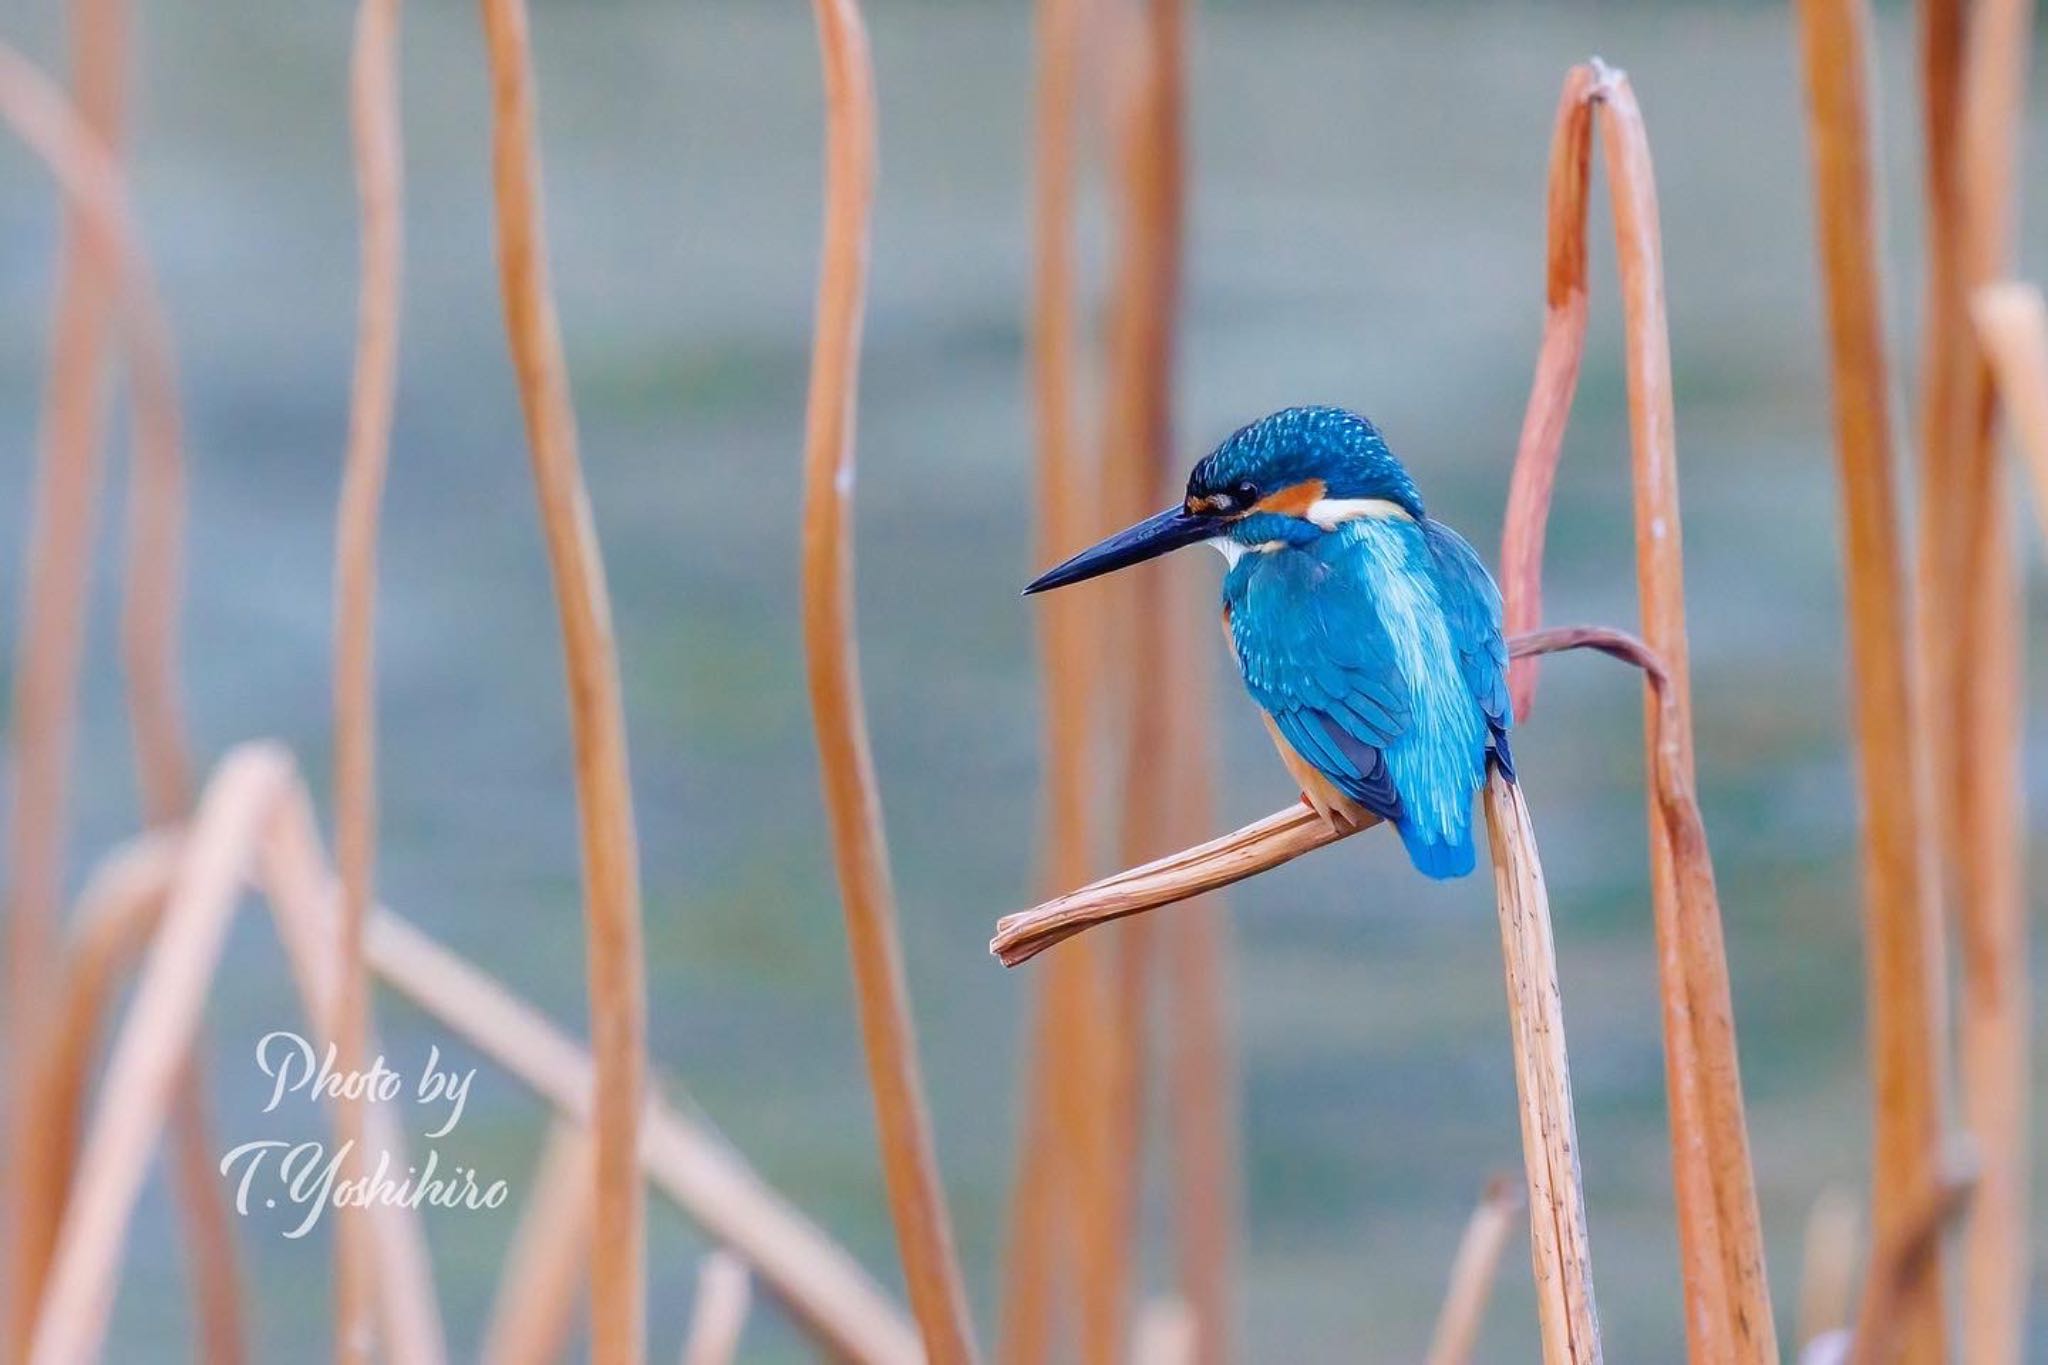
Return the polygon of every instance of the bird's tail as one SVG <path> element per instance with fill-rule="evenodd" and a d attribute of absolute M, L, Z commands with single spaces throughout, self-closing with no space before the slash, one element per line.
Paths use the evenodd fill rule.
<path fill-rule="evenodd" d="M 1476 862 L 1471 822 L 1467 821 L 1455 831 L 1425 829 L 1408 818 L 1394 822 L 1415 869 L 1431 879 L 1444 880 L 1465 876 L 1473 871 Z"/>

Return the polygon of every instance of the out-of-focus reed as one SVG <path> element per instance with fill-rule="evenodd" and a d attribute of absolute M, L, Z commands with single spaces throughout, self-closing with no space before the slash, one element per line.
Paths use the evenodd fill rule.
<path fill-rule="evenodd" d="M 335 853 L 342 891 L 336 1065 L 345 1073 L 360 1072 L 367 1062 L 371 984 L 363 960 L 363 927 L 373 901 L 377 828 L 374 634 L 378 535 L 396 389 L 403 238 L 403 173 L 397 64 L 398 0 L 362 0 L 357 12 L 350 72 L 351 117 L 361 218 L 361 278 L 356 357 L 336 530 L 333 699 Z M 372 1266 L 366 1211 L 349 1207 L 338 1212 L 335 1248 L 334 1305 L 337 1360 L 368 1359 L 374 1342 L 369 1288 Z M 364 1098 L 345 1094 L 338 1100 L 342 1179 L 357 1179 L 364 1171 Z"/>
<path fill-rule="evenodd" d="M 802 536 L 803 632 L 820 769 L 890 1206 L 914 1309 L 932 1365 L 961 1365 L 977 1355 L 924 1097 L 862 692 L 854 624 L 852 522 L 857 391 L 876 139 L 872 66 L 864 24 L 856 0 L 816 0 L 825 92 L 825 222 L 806 416 Z"/>
<path fill-rule="evenodd" d="M 1464 1230 L 1451 1269 L 1447 1290 L 1431 1339 L 1426 1365 L 1465 1365 L 1471 1359 L 1504 1252 L 1512 1238 L 1525 1204 L 1522 1185 L 1505 1173 L 1489 1180 Z"/>
<path fill-rule="evenodd" d="M 507 325 L 561 621 L 573 740 L 585 894 L 588 992 L 596 1076 L 592 1121 L 596 1191 L 590 1271 L 593 1358 L 601 1365 L 633 1365 L 644 1357 L 644 1214 L 639 1171 L 640 1125 L 645 1089 L 645 1008 L 637 854 L 622 707 L 604 572 L 582 476 L 567 375 L 551 292 L 541 209 L 530 38 L 524 0 L 482 0 L 493 96 L 492 155 L 500 275 Z"/>

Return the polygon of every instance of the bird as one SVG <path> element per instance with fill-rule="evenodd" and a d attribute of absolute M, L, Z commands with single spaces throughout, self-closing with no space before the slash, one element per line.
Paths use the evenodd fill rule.
<path fill-rule="evenodd" d="M 1183 501 L 1078 553 L 1029 583 L 1026 596 L 1071 585 L 1201 542 L 1215 546 L 1227 564 L 1221 590 L 1223 622 L 1244 683 L 1305 803 L 1338 831 L 1384 820 L 1395 828 L 1416 871 L 1436 880 L 1456 878 L 1474 869 L 1473 806 L 1491 767 L 1515 781 L 1500 592 L 1476 552 L 1456 531 L 1429 517 L 1416 484 L 1371 420 L 1341 407 L 1301 405 L 1273 413 L 1239 429 L 1193 467 Z"/>

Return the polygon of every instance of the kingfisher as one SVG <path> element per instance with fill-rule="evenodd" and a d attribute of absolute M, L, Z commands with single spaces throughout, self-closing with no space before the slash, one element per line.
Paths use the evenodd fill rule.
<path fill-rule="evenodd" d="M 1027 595 L 1083 581 L 1203 541 L 1217 548 L 1227 565 L 1221 591 L 1224 626 L 1245 685 L 1304 801 L 1337 830 L 1383 820 L 1395 827 L 1416 870 L 1436 880 L 1463 876 L 1474 868 L 1473 806 L 1491 765 L 1513 781 L 1507 665 L 1499 590 L 1470 545 L 1447 525 L 1429 518 L 1416 485 L 1372 421 L 1342 408 L 1306 406 L 1284 409 L 1239 429 L 1192 469 L 1183 501 L 1088 548 L 1029 583 Z"/>

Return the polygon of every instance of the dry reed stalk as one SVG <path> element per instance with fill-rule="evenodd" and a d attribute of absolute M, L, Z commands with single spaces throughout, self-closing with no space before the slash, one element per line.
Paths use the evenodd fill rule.
<path fill-rule="evenodd" d="M 1541 573 L 1545 529 L 1565 432 L 1583 358 L 1589 308 L 1586 241 L 1594 98 L 1600 75 L 1588 64 L 1568 71 L 1557 110 L 1547 172 L 1546 312 L 1534 378 L 1511 475 L 1500 565 L 1502 581 L 1513 589 L 1504 595 L 1503 628 L 1511 637 L 1539 629 L 1542 619 Z M 1535 656 L 1511 660 L 1509 678 L 1515 716 L 1525 719 L 1532 710 L 1540 662 Z"/>
<path fill-rule="evenodd" d="M 1112 13 L 1113 140 L 1111 188 L 1116 224 L 1108 289 L 1100 505 L 1113 525 L 1132 524 L 1178 494 L 1172 455 L 1171 389 L 1180 265 L 1185 19 L 1183 0 L 1145 0 L 1144 4 Z M 1119 711 L 1121 805 L 1117 855 L 1127 864 L 1154 856 L 1177 838 L 1191 837 L 1180 802 L 1163 798 L 1208 767 L 1200 671 L 1165 685 L 1158 672 L 1174 665 L 1178 638 L 1199 619 L 1177 612 L 1175 565 L 1146 568 L 1109 587 L 1105 657 L 1116 673 L 1110 692 Z M 1082 1209 L 1077 1264 L 1083 1359 L 1103 1362 L 1125 1354 L 1136 1256 L 1135 1230 L 1143 1182 L 1143 1123 L 1149 1086 L 1151 987 L 1157 946 L 1146 920 L 1128 923 L 1115 938 L 1108 1029 L 1100 1036 L 1105 1178 L 1104 1203 Z"/>
<path fill-rule="evenodd" d="M 1565 1037 L 1546 889 L 1529 816 L 1519 786 L 1490 770 L 1485 799 L 1499 913 L 1529 1202 L 1529 1223 L 1543 1361 L 1548 1365 L 1576 1365 L 1602 1360 L 1592 1282 Z"/>
<path fill-rule="evenodd" d="M 1987 357 L 1995 382 L 1996 397 L 2027 466 L 2038 526 L 2048 535 L 2048 309 L 2037 286 L 2008 282 L 1979 290 L 1973 298 L 1971 312 L 1978 341 Z"/>
<path fill-rule="evenodd" d="M 595 1146 L 596 1228 L 590 1267 L 593 1358 L 601 1365 L 623 1365 L 644 1358 L 644 1212 L 638 1166 L 639 1128 L 645 1089 L 645 993 L 638 865 L 621 695 L 602 560 L 581 472 L 574 415 L 550 282 L 543 222 L 530 40 L 524 0 L 482 0 L 493 93 L 493 168 L 499 260 L 507 326 L 560 615 L 573 737 L 585 891 L 588 991 L 597 1082 L 590 1125 Z"/>
<path fill-rule="evenodd" d="M 593 1153 L 587 1132 L 574 1124 L 557 1118 L 550 1126 L 527 1201 L 509 1249 L 485 1336 L 481 1359 L 493 1365 L 543 1365 L 560 1360 L 568 1347 L 583 1284 L 583 1269 L 590 1242 L 594 1187 L 592 1177 Z"/>
<path fill-rule="evenodd" d="M 117 163 L 107 142 L 54 84 L 12 50 L 0 46 L 0 115 L 51 169 L 75 223 L 99 242 L 112 262 L 126 326 L 135 449 L 121 631 L 130 713 L 145 814 L 157 827 L 182 818 L 188 802 L 189 766 L 178 701 L 176 638 L 184 499 L 178 386 L 170 330 L 129 210 Z M 173 1172 L 193 1276 L 199 1342 L 206 1359 L 231 1363 L 242 1358 L 239 1275 L 221 1187 L 213 1175 L 203 1069 L 195 1059 L 178 1089 L 173 1116 Z M 75 1150 L 77 1093 L 85 1083 L 50 1063 L 16 1094 L 17 1112 L 33 1144 L 10 1150 L 23 1163 L 16 1238 L 5 1238 L 14 1273 L 2 1279 L 20 1286 L 5 1352 L 10 1358 L 25 1349 L 34 1304 L 52 1246 Z M 77 79 L 103 113 L 119 98 L 122 16 L 105 7 L 84 6 Z"/>
<path fill-rule="evenodd" d="M 875 154 L 875 113 L 872 68 L 864 25 L 856 0 L 816 0 L 826 109 L 824 237 L 806 416 L 802 550 L 803 630 L 821 774 L 889 1199 L 912 1303 L 933 1365 L 951 1365 L 976 1358 L 973 1336 L 931 1134 L 905 980 L 879 800 L 867 732 L 854 630 L 852 518 L 856 394 Z"/>
<path fill-rule="evenodd" d="M 728 1365 L 735 1358 L 750 1306 L 750 1281 L 745 1263 L 729 1252 L 720 1250 L 705 1256 L 700 1265 L 697 1280 L 697 1291 L 681 1357 L 682 1365 Z"/>
<path fill-rule="evenodd" d="M 1847 1329 L 1854 1304 L 1855 1277 L 1860 1238 L 1860 1217 L 1857 1201 L 1845 1188 L 1830 1186 L 1823 1190 L 1810 1209 L 1805 1230 L 1796 1339 L 1802 1351 L 1824 1336 Z"/>
<path fill-rule="evenodd" d="M 1959 508 L 1962 590 L 1954 619 L 1960 725 L 1953 733 L 1959 761 L 1956 908 L 1962 950 L 1957 1028 L 1961 1115 L 1978 1147 L 1979 1185 L 1963 1235 L 1962 1341 L 1969 1360 L 1995 1365 L 2018 1361 L 2023 1354 L 2030 1260 L 2027 1226 L 2029 1143 L 2027 1107 L 2031 986 L 2028 969 L 2023 798 L 2022 606 L 2008 478 L 1995 450 L 1992 393 L 1983 353 L 1966 328 L 1955 347 L 1962 374 L 1958 469 L 1943 501 Z M 2010 258 L 2015 212 L 2014 176 L 2032 36 L 2032 0 L 1987 0 L 1970 8 L 1961 99 L 1959 166 L 1964 214 L 1963 288 L 1974 292 L 2001 277 Z"/>
<path fill-rule="evenodd" d="M 1820 250 L 1828 307 L 1838 461 L 1842 477 L 1853 711 L 1859 757 L 1868 1008 L 1874 1096 L 1871 1237 L 1878 1247 L 1897 1243 L 1904 1223 L 1935 1186 L 1941 1127 L 1938 991 L 1941 933 L 1926 876 L 1925 771 L 1915 745 L 1898 743 L 1898 726 L 1920 714 L 1907 642 L 1914 619 L 1910 585 L 1902 568 L 1899 519 L 1890 469 L 1892 450 L 1866 80 L 1870 62 L 1867 9 L 1860 0 L 1802 0 L 1798 6 L 1814 156 Z M 1940 1361 L 1946 1355 L 1939 1248 L 1926 1274 L 1918 1279 L 1900 1308 L 1909 1365 Z"/>
<path fill-rule="evenodd" d="M 1559 107 L 1550 163 L 1546 326 L 1513 475 L 1502 552 L 1505 617 L 1517 634 L 1538 620 L 1543 536 L 1587 322 L 1586 227 L 1594 106 L 1607 159 L 1625 325 L 1640 611 L 1645 641 L 1669 671 L 1666 688 L 1645 687 L 1645 744 L 1660 775 L 1649 785 L 1650 847 L 1674 1181 L 1690 1356 L 1696 1360 L 1776 1360 L 1756 1196 L 1747 1147 L 1726 955 L 1710 858 L 1691 795 L 1694 779 L 1674 416 L 1656 194 L 1646 129 L 1626 76 L 1595 62 L 1568 72 Z M 1519 715 L 1534 701 L 1533 657 L 1510 668 Z"/>
<path fill-rule="evenodd" d="M 1192 1365 L 1198 1358 L 1198 1326 L 1195 1314 L 1188 1304 L 1176 1298 L 1148 1301 L 1139 1311 L 1134 1328 L 1130 1357 L 1135 1365 Z"/>
<path fill-rule="evenodd" d="M 14 749 L 8 807 L 11 813 L 3 909 L 6 917 L 6 1134 L 0 1157 L 0 1295 L 5 1301 L 4 1359 L 16 1360 L 27 1343 L 50 1230 L 32 1223 L 40 1206 L 34 1180 L 48 1165 L 47 1141 L 30 1096 L 38 1074 L 57 947 L 57 926 L 92 545 L 102 482 L 103 356 L 118 261 L 86 212 L 68 198 L 64 210 L 38 456 L 23 577 L 24 594 L 9 723 Z M 80 0 L 69 7 L 78 121 L 99 149 L 111 149 L 119 139 L 125 98 L 128 14 L 125 0 Z M 10 53 L 5 83 L 10 107 L 46 92 L 19 88 L 37 73 Z"/>
<path fill-rule="evenodd" d="M 324 872 L 326 861 L 309 792 L 294 771 L 277 799 L 254 855 L 255 870 L 264 885 L 274 925 L 318 1047 L 332 1040 L 340 1009 L 338 884 Z M 392 1203 L 375 1206 L 370 1219 L 376 1244 L 374 1261 L 380 1335 L 391 1359 L 433 1365 L 446 1359 L 445 1341 L 424 1232 L 416 1210 Z M 395 1166 L 406 1164 L 406 1143 L 391 1106 L 373 1105 L 366 1110 L 365 1139 L 368 1148 L 388 1155 Z M 236 755 L 266 747 L 245 744 L 214 770 L 219 774 Z"/>
<path fill-rule="evenodd" d="M 1084 26 L 1081 0 L 1041 0 L 1037 7 L 1038 72 L 1034 99 L 1033 280 L 1030 323 L 1030 360 L 1036 445 L 1037 558 L 1050 563 L 1087 539 L 1082 492 L 1087 475 L 1075 436 L 1078 338 L 1074 231 L 1076 86 Z M 1098 1185 L 1101 1168 L 1074 1127 L 1060 1119 L 1080 1078 L 1059 1059 L 1090 1055 L 1091 1049 L 1061 1047 L 1063 1033 L 1099 1036 L 1101 965 L 1092 947 L 1057 959 L 1037 987 L 1016 1172 L 1012 1182 L 1000 1304 L 998 1358 L 1010 1365 L 1036 1365 L 1051 1349 L 1061 1200 L 1078 1209 L 1107 1205 Z M 1043 863 L 1046 882 L 1055 887 L 1084 881 L 1090 861 L 1090 648 L 1097 630 L 1094 595 L 1083 593 L 1048 601 L 1038 617 L 1045 714 L 1042 744 L 1046 765 Z"/>
<path fill-rule="evenodd" d="M 267 835 L 311 838 L 311 813 L 285 754 L 270 745 L 247 745 L 231 753 L 218 768 L 173 868 L 164 907 L 132 1005 L 115 1045 L 39 1312 L 30 1359 L 38 1365 L 92 1358 L 104 1333 L 130 1213 L 199 1020 L 244 873 Z M 415 1210 L 387 1206 L 378 1213 L 380 1288 L 385 1296 L 386 1334 L 395 1358 L 429 1363 L 441 1360 L 438 1317 Z M 332 1033 L 335 982 L 323 977 L 334 954 L 307 919 L 324 907 L 279 905 L 278 924 L 311 1019 L 322 1034 Z M 164 888 L 148 891 L 132 884 L 125 895 L 102 902 L 108 917 L 136 915 L 142 925 L 112 924 L 102 931 L 112 946 L 145 935 Z M 374 1111 L 369 1140 L 402 1160 L 402 1139 L 388 1113 Z"/>
<path fill-rule="evenodd" d="M 1495 1282 L 1501 1257 L 1512 1237 L 1525 1201 L 1522 1189 L 1509 1175 L 1499 1175 L 1489 1181 L 1465 1228 L 1453 1262 L 1447 1292 L 1439 1312 L 1427 1358 L 1428 1365 L 1464 1365 L 1471 1360 Z"/>
<path fill-rule="evenodd" d="M 362 952 L 363 925 L 374 899 L 377 811 L 376 789 L 375 624 L 378 537 L 396 385 L 402 256 L 403 171 L 397 64 L 399 0 L 363 0 L 357 11 L 350 74 L 350 109 L 361 219 L 361 275 L 356 357 L 336 531 L 333 717 L 335 853 L 342 891 L 336 1064 L 343 1072 L 360 1071 L 367 1060 L 371 992 Z M 334 1301 L 337 1360 L 366 1359 L 374 1345 L 369 1284 L 372 1272 L 366 1210 L 343 1209 L 336 1227 Z M 344 1179 L 359 1177 L 364 1169 L 364 1099 L 343 1096 L 338 1103 Z"/>
<path fill-rule="evenodd" d="M 1972 1202 L 1977 1191 L 1974 1162 L 1951 1158 L 1932 1186 L 1920 1193 L 1889 1241 L 1876 1242 L 1846 1360 L 1848 1365 L 1888 1365 L 1900 1359 L 1911 1343 L 1908 1307 L 1922 1290 L 1922 1283 L 1935 1270 L 1944 1236 Z"/>
<path fill-rule="evenodd" d="M 720 1138 L 697 1127 L 658 1096 L 648 1097 L 641 1156 L 647 1178 L 712 1238 L 739 1253 L 798 1322 L 832 1355 L 880 1365 L 915 1359 L 921 1346 L 915 1329 L 852 1258 L 766 1185 Z M 590 1057 L 539 1012 L 473 965 L 388 911 L 378 911 L 369 924 L 366 946 L 372 967 L 386 982 L 526 1085 L 571 1122 L 585 1123 L 591 1110 L 592 1066 Z"/>
<path fill-rule="evenodd" d="M 37 1319 L 29 1359 L 36 1365 L 63 1365 L 96 1357 L 101 1346 L 131 1211 L 206 998 L 248 857 L 292 774 L 288 759 L 275 749 L 252 746 L 229 756 L 201 802 L 131 1008 L 114 1048 Z"/>

